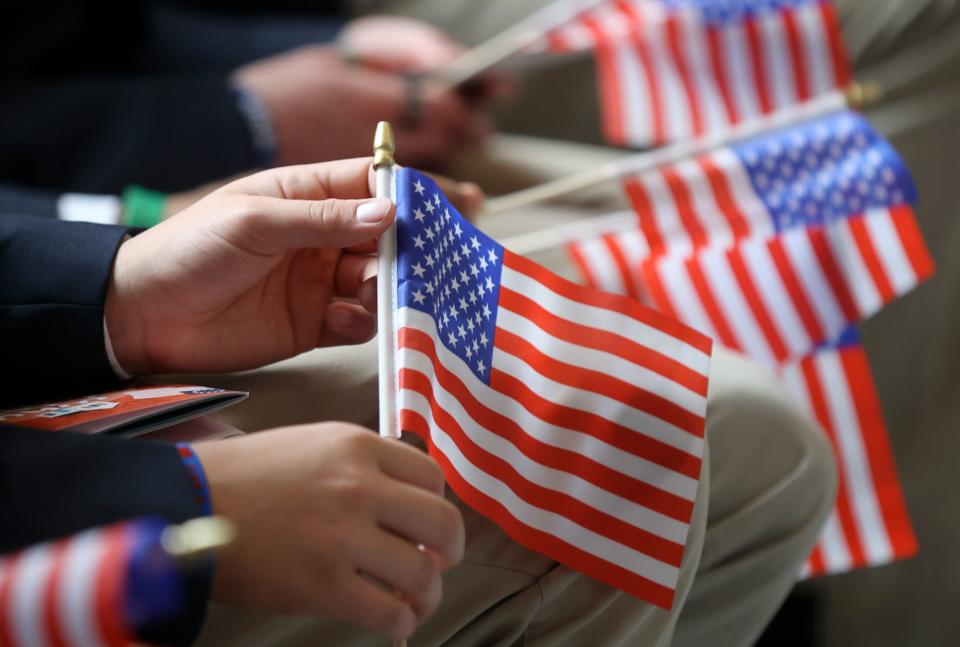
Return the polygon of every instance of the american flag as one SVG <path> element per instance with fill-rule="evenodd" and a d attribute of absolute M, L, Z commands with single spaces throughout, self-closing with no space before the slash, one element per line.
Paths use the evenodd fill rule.
<path fill-rule="evenodd" d="M 167 523 L 157 518 L 144 518 L 85 531 L 63 539 L 39 544 L 0 558 L 0 647 L 126 647 L 135 643 L 136 628 L 174 617 L 181 611 L 185 601 L 183 580 L 173 560 L 162 550 L 160 540 Z"/>
<path fill-rule="evenodd" d="M 611 0 L 546 35 L 546 47 L 557 53 L 592 48 L 596 56 L 604 132 L 611 144 L 649 146 L 702 135 L 804 102 L 848 85 L 852 78 L 835 8 L 828 0 Z"/>
<path fill-rule="evenodd" d="M 780 370 L 787 385 L 826 432 L 838 458 L 839 485 L 837 502 L 820 539 L 804 570 L 806 576 L 836 573 L 867 565 L 877 565 L 914 555 L 917 551 L 917 542 L 913 533 L 897 477 L 896 469 L 879 402 L 867 359 L 855 327 L 851 327 L 834 342 L 820 349 L 810 357 L 786 365 Z"/>
<path fill-rule="evenodd" d="M 882 563 L 914 553 L 917 548 L 904 507 L 885 427 L 863 349 L 856 342 L 849 328 L 933 274 L 934 266 L 909 205 L 917 199 L 911 177 L 891 147 L 857 114 L 842 112 L 628 180 L 625 187 L 639 214 L 639 227 L 571 245 L 570 252 L 589 285 L 637 297 L 759 361 L 781 370 L 830 435 L 841 471 L 841 491 L 837 507 L 805 572 L 811 575 Z"/>
<path fill-rule="evenodd" d="M 639 228 L 573 244 L 569 250 L 589 285 L 636 297 L 770 366 L 802 357 L 933 274 L 933 265 L 910 207 L 917 197 L 910 175 L 892 147 L 861 116 L 845 111 L 627 179 L 624 187 L 638 214 Z"/>
<path fill-rule="evenodd" d="M 400 426 L 423 437 L 459 498 L 495 522 L 518 543 L 660 607 L 671 607 L 701 471 L 704 423 L 711 345 L 710 339 L 630 299 L 575 285 L 504 249 L 460 216 L 430 179 L 408 168 L 397 173 L 396 359 Z"/>

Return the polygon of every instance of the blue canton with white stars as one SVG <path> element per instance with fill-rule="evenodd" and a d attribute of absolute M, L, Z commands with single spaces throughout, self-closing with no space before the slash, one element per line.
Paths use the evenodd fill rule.
<path fill-rule="evenodd" d="M 751 17 L 764 15 L 776 11 L 792 9 L 803 6 L 821 4 L 826 0 L 659 0 L 663 4 L 673 10 L 682 8 L 691 7 L 697 10 L 703 15 L 706 22 L 713 25 L 722 25 L 741 22 Z"/>
<path fill-rule="evenodd" d="M 460 215 L 430 178 L 411 169 L 404 168 L 397 171 L 397 286 L 398 308 L 409 307 L 431 315 L 436 324 L 439 337 L 444 346 L 458 356 L 481 381 L 489 383 L 504 248 L 482 233 Z"/>
<path fill-rule="evenodd" d="M 869 209 L 915 203 L 916 191 L 909 172 L 892 147 L 876 133 L 864 118 L 852 112 L 844 111 L 748 141 L 733 148 L 745 166 L 755 191 L 771 214 L 777 231 L 803 226 L 815 226 L 858 215 Z"/>

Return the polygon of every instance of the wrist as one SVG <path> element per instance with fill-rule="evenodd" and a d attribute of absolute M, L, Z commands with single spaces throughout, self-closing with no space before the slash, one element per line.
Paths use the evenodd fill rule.
<path fill-rule="evenodd" d="M 123 372 L 130 375 L 142 375 L 151 372 L 146 350 L 146 336 L 144 319 L 134 297 L 135 291 L 127 279 L 131 251 L 129 239 L 120 245 L 115 258 L 108 287 L 104 310 L 104 324 L 109 333 L 109 338 L 114 358 L 118 367 Z"/>

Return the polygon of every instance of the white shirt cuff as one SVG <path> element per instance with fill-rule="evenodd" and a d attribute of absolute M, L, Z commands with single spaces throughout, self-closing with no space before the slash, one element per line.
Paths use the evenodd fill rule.
<path fill-rule="evenodd" d="M 103 322 L 104 344 L 108 361 L 115 375 L 121 380 L 126 381 L 132 379 L 133 376 L 128 373 L 120 366 L 113 349 L 105 317 L 104 316 Z"/>
<path fill-rule="evenodd" d="M 116 225 L 121 223 L 122 203 L 119 197 L 112 195 L 102 195 L 71 193 L 63 193 L 58 200 L 58 219 L 66 221 L 74 221 L 89 222 L 99 224 Z"/>

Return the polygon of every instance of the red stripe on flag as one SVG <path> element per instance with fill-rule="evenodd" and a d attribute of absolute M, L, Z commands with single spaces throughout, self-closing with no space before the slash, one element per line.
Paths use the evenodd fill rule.
<path fill-rule="evenodd" d="M 429 453 L 442 467 L 447 481 L 463 501 L 495 522 L 515 541 L 587 575 L 664 609 L 669 609 L 673 603 L 674 593 L 673 589 L 663 586 L 593 555 L 554 536 L 532 528 L 517 519 L 500 503 L 474 487 L 463 478 L 449 459 L 433 443 L 428 443 Z M 429 430 L 426 420 L 414 412 L 402 411 L 401 416 L 403 427 L 424 438 L 429 438 Z"/>
<path fill-rule="evenodd" d="M 840 306 L 844 316 L 849 323 L 859 320 L 859 311 L 855 303 L 841 271 L 833 256 L 823 227 L 815 227 L 807 229 L 807 235 L 822 270 Z"/>
<path fill-rule="evenodd" d="M 753 283 L 753 279 L 743 260 L 742 256 L 738 247 L 733 247 L 725 253 L 728 263 L 754 317 L 761 329 L 768 344 L 777 360 L 781 363 L 789 357 L 789 351 L 769 313 L 758 290 Z"/>
<path fill-rule="evenodd" d="M 765 73 L 765 56 L 759 26 L 755 17 L 749 17 L 744 23 L 747 38 L 754 83 L 762 113 L 769 114 L 773 109 L 772 100 Z"/>
<path fill-rule="evenodd" d="M 861 256 L 876 287 L 883 303 L 888 303 L 896 297 L 896 293 L 887 276 L 865 224 L 865 216 L 860 215 L 847 219 L 846 224 L 849 229 Z"/>
<path fill-rule="evenodd" d="M 845 349 L 840 352 L 840 358 L 846 374 L 859 423 L 862 439 L 868 456 L 873 484 L 891 546 L 895 557 L 905 557 L 917 553 L 917 541 L 912 529 L 903 496 L 882 412 L 865 352 L 861 346 L 853 349 Z"/>
<path fill-rule="evenodd" d="M 783 20 L 786 31 L 793 74 L 794 84 L 797 99 L 801 102 L 809 100 L 811 96 L 810 85 L 806 65 L 804 61 L 804 48 L 799 26 L 796 19 L 795 9 L 791 8 L 780 9 L 780 16 Z"/>
<path fill-rule="evenodd" d="M 814 548 L 809 557 L 808 562 L 809 576 L 812 577 L 824 573 L 826 569 L 825 562 L 823 554 L 823 550 L 819 543 Z"/>
<path fill-rule="evenodd" d="M 742 119 L 738 113 L 732 90 L 728 81 L 726 61 L 723 54 L 723 46 L 721 40 L 721 32 L 716 26 L 710 26 L 707 31 L 708 39 L 708 48 L 712 70 L 721 93 L 726 111 L 729 123 L 734 125 Z"/>
<path fill-rule="evenodd" d="M 620 273 L 623 282 L 626 295 L 635 299 L 640 299 L 640 293 L 633 277 L 633 273 L 625 256 L 617 241 L 616 234 L 605 234 L 602 238 L 602 242 L 610 254 Z"/>
<path fill-rule="evenodd" d="M 919 228 L 912 208 L 908 206 L 897 206 L 889 209 L 892 220 L 910 263 L 913 268 L 918 281 L 922 281 L 932 276 L 935 270 L 935 264 L 929 252 Z"/>
<path fill-rule="evenodd" d="M 631 45 L 637 53 L 639 60 L 645 71 L 645 79 L 650 100 L 650 106 L 653 130 L 653 143 L 661 143 L 667 141 L 664 112 L 663 99 L 659 84 L 653 80 L 657 78 L 656 70 L 647 40 L 643 32 L 645 27 L 644 20 L 631 2 L 624 0 L 618 0 L 615 4 L 616 9 L 623 15 L 628 22 Z"/>
<path fill-rule="evenodd" d="M 691 116 L 691 122 L 694 136 L 701 136 L 705 131 L 705 126 L 701 99 L 698 95 L 692 75 L 688 67 L 680 32 L 681 26 L 679 18 L 675 13 L 671 13 L 668 17 L 665 24 L 668 44 L 686 97 Z"/>
<path fill-rule="evenodd" d="M 804 290 L 784 249 L 781 237 L 776 237 L 767 242 L 767 247 L 783 283 L 786 288 L 809 337 L 815 344 L 825 341 L 826 335 Z"/>
<path fill-rule="evenodd" d="M 18 577 L 20 564 L 22 557 L 22 553 L 17 553 L 6 558 L 2 561 L 3 567 L 0 571 L 0 645 L 5 646 L 15 645 L 13 630 L 13 619 L 12 600 L 15 584 Z"/>
<path fill-rule="evenodd" d="M 849 57 L 844 44 L 842 33 L 835 7 L 831 2 L 821 2 L 819 8 L 830 48 L 831 62 L 837 87 L 844 88 L 852 82 L 853 76 Z"/>
<path fill-rule="evenodd" d="M 586 285 L 595 289 L 600 289 L 601 287 L 596 275 L 593 271 L 592 265 L 587 260 L 580 248 L 580 244 L 572 243 L 567 246 L 568 254 L 579 272 L 583 280 Z"/>
<path fill-rule="evenodd" d="M 532 321 L 539 327 L 551 335 L 575 345 L 612 354 L 665 377 L 695 393 L 707 397 L 708 377 L 657 351 L 611 331 L 575 323 L 554 314 L 526 296 L 501 285 L 499 298 L 500 306 Z M 510 334 L 498 329 L 496 335 L 497 339 L 503 334 Z"/>
<path fill-rule="evenodd" d="M 695 479 L 700 471 L 700 459 L 674 447 L 595 414 L 557 404 L 541 397 L 516 378 L 496 369 L 491 369 L 490 387 L 498 391 L 508 393 L 535 416 L 555 426 L 575 428 L 605 440 L 614 446 L 661 465 L 670 465 L 678 472 Z"/>
<path fill-rule="evenodd" d="M 586 16 L 582 18 L 583 25 L 594 35 L 597 77 L 601 98 L 602 119 L 604 135 L 611 143 L 622 145 L 627 143 L 624 114 L 623 115 L 624 97 L 619 77 L 620 73 L 613 46 L 601 27 L 597 23 L 595 19 Z"/>
<path fill-rule="evenodd" d="M 52 566 L 44 585 L 43 596 L 42 621 L 46 629 L 50 647 L 69 647 L 63 625 L 60 604 L 61 587 L 63 572 L 66 566 L 66 556 L 70 544 L 69 540 L 57 542 L 52 548 L 51 553 Z"/>
<path fill-rule="evenodd" d="M 750 234 L 750 228 L 748 222 L 742 211 L 733 197 L 727 176 L 716 164 L 710 155 L 703 155 L 696 159 L 700 167 L 706 176 L 711 186 L 714 197 L 721 211 L 728 222 L 735 239 L 741 238 Z"/>
<path fill-rule="evenodd" d="M 682 223 L 695 248 L 703 247 L 707 242 L 707 236 L 697 217 L 696 211 L 692 205 L 688 189 L 685 183 L 673 166 L 667 166 L 661 170 L 661 174 L 669 188 Z"/>
<path fill-rule="evenodd" d="M 477 400 L 463 382 L 440 362 L 436 352 L 436 343 L 425 332 L 410 328 L 402 328 L 399 332 L 399 346 L 421 352 L 429 358 L 433 366 L 437 382 L 457 399 L 472 418 L 489 431 L 510 441 L 531 459 L 548 467 L 572 473 L 593 484 L 679 521 L 689 522 L 692 511 L 692 502 L 600 464 L 583 454 L 549 445 L 530 436 L 513 420 L 485 406 Z M 617 443 L 612 434 L 602 435 L 605 430 L 575 429 L 606 444 L 675 471 L 675 464 L 648 459 Z M 683 464 L 687 464 L 689 455 L 681 452 L 677 456 Z M 405 371 L 418 374 L 411 369 L 401 369 L 401 374 Z M 427 396 L 422 390 L 414 388 Z"/>
<path fill-rule="evenodd" d="M 857 525 L 850 504 L 850 495 L 844 470 L 840 464 L 837 471 L 838 485 L 837 489 L 836 510 L 852 561 L 853 566 L 865 565 L 865 555 L 857 531 Z M 802 360 L 801 366 L 811 403 L 816 417 L 826 433 L 834 453 L 838 460 L 841 454 L 823 391 L 816 369 L 814 357 Z"/>
<path fill-rule="evenodd" d="M 669 399 L 599 371 L 577 367 L 555 359 L 543 353 L 535 346 L 517 335 L 498 327 L 493 346 L 503 351 L 522 359 L 540 374 L 555 382 L 612 399 L 656 417 L 698 438 L 703 438 L 704 418 L 681 407 Z"/>
<path fill-rule="evenodd" d="M 94 595 L 94 613 L 99 634 L 107 645 L 128 645 L 133 639 L 123 617 L 123 596 L 125 584 L 125 572 L 128 561 L 131 529 L 127 526 L 115 526 L 105 530 L 102 535 L 103 548 L 101 558 L 97 568 Z"/>
<path fill-rule="evenodd" d="M 730 325 L 718 304 L 711 289 L 708 284 L 696 256 L 691 256 L 684 261 L 684 265 L 691 281 L 710 320 L 720 339 L 721 343 L 732 349 L 740 349 L 741 347 Z"/>
<path fill-rule="evenodd" d="M 548 50 L 558 53 L 564 53 L 573 51 L 561 30 L 557 30 L 549 31 L 546 36 L 547 40 L 547 46 Z"/>
<path fill-rule="evenodd" d="M 648 531 L 628 523 L 589 505 L 574 496 L 536 484 L 525 477 L 509 462 L 484 449 L 474 442 L 450 413 L 437 403 L 433 395 L 433 387 L 426 375 L 403 368 L 400 373 L 400 389 L 408 389 L 423 395 L 428 401 L 434 422 L 454 443 L 467 460 L 483 472 L 504 483 L 521 499 L 532 506 L 566 518 L 583 527 L 672 566 L 679 566 L 685 546 L 670 541 Z M 688 502 L 688 507 L 692 513 L 693 502 Z M 689 516 L 681 521 L 689 524 Z"/>
<path fill-rule="evenodd" d="M 657 224 L 656 211 L 646 189 L 637 178 L 626 178 L 623 183 L 624 189 L 639 220 L 639 226 L 645 237 L 649 247 L 651 256 L 655 256 L 664 252 L 666 247 L 665 242 L 659 231 Z"/>
<path fill-rule="evenodd" d="M 552 273 L 537 265 L 533 261 L 504 250 L 503 266 L 525 275 L 565 298 L 587 305 L 607 310 L 631 318 L 655 328 L 683 342 L 707 355 L 711 352 L 712 342 L 709 338 L 679 322 L 675 319 L 647 307 L 635 300 L 622 296 L 594 290 L 575 284 Z"/>

